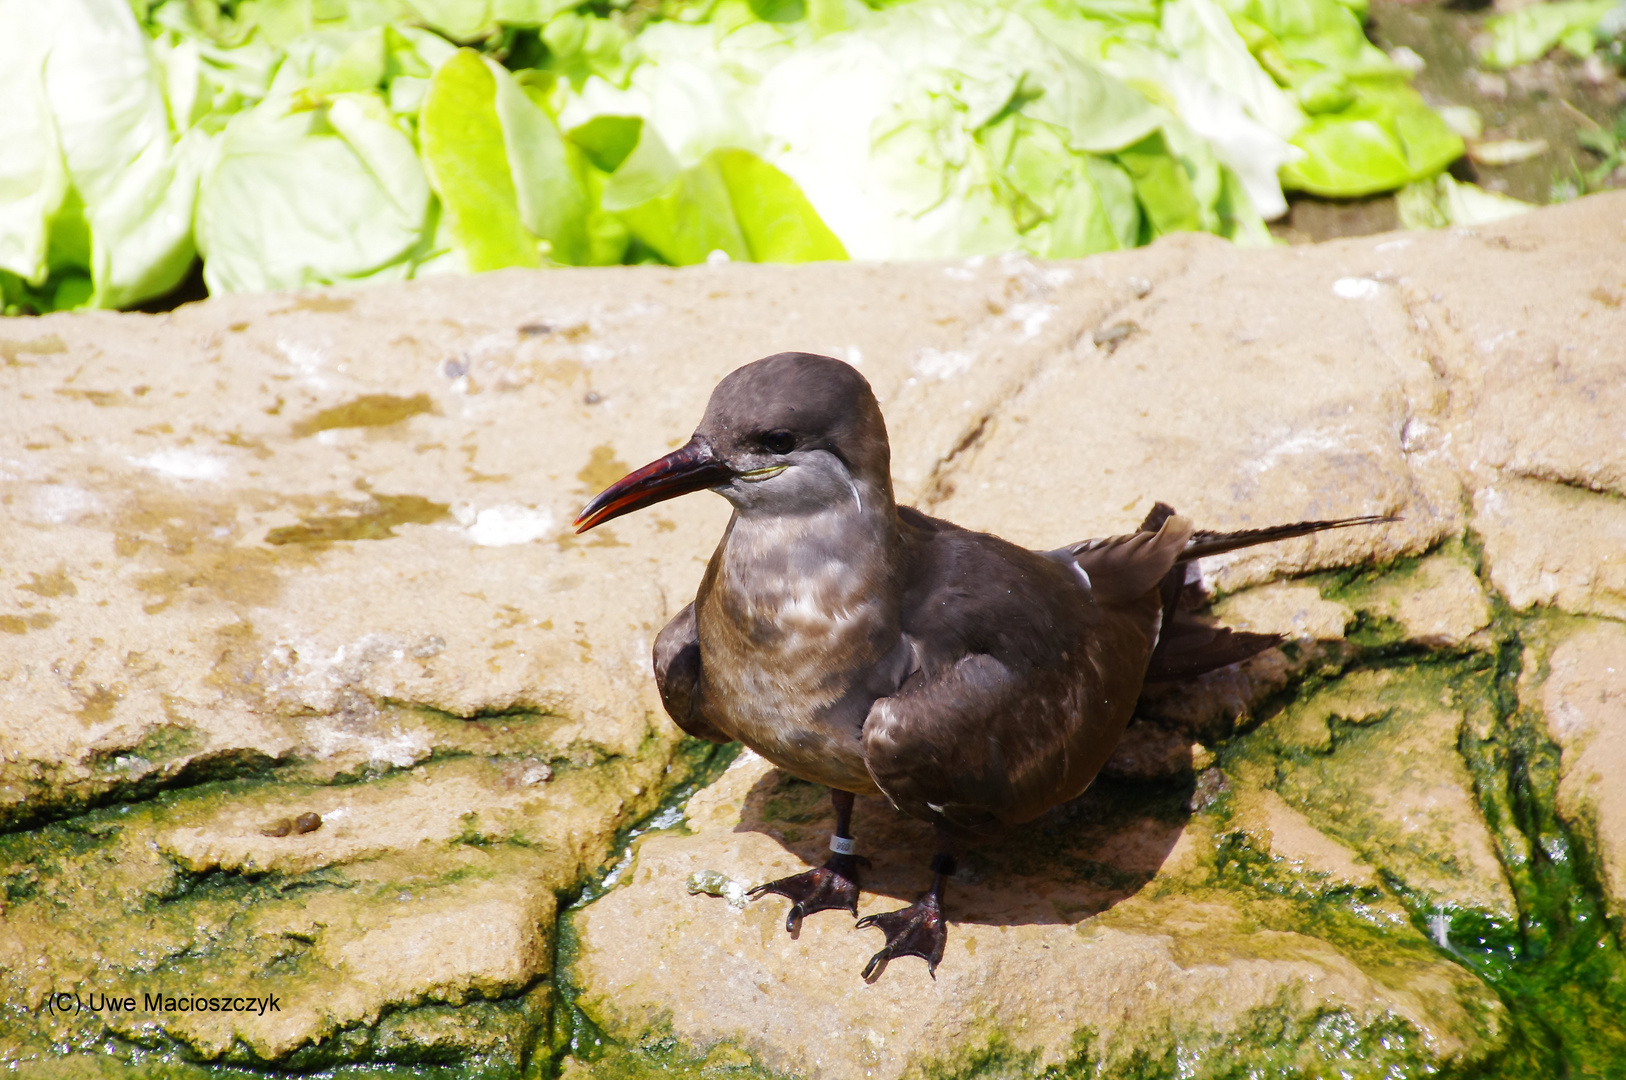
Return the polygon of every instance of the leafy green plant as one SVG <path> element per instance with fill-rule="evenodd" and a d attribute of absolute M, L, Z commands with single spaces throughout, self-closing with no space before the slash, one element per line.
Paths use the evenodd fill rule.
<path fill-rule="evenodd" d="M 1202 229 L 1243 242 L 1268 243 L 1263 221 L 1286 211 L 1283 188 L 1341 197 L 1383 191 L 1437 176 L 1463 146 L 1409 85 L 1408 76 L 1366 40 L 1355 0 L 586 0 L 0 0 L 0 93 L 10 106 L 0 117 L 0 289 L 8 312 L 128 306 L 175 288 L 200 256 L 210 291 L 283 289 L 493 269 L 652 260 L 681 265 L 718 257 L 762 261 L 979 255 L 1010 251 L 1069 258 L 1144 243 L 1171 230 Z"/>

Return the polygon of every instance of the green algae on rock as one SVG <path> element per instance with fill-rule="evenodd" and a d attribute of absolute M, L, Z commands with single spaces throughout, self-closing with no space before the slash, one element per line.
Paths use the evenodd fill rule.
<path fill-rule="evenodd" d="M 652 754 L 582 769 L 566 769 L 531 782 L 501 762 L 471 757 L 433 763 L 366 782 L 325 786 L 249 781 L 199 786 L 0 838 L 5 900 L 0 946 L 7 998 L 21 1006 L 0 1017 L 0 1060 L 41 1060 L 73 1046 L 130 1056 L 150 1051 L 201 1061 L 306 1069 L 367 1062 L 489 1063 L 519 1072 L 544 1043 L 553 1005 L 551 932 L 557 897 L 606 860 L 616 828 L 649 812 L 663 784 L 687 779 L 689 758 Z M 113 987 L 144 1004 L 150 996 L 276 995 L 281 1008 L 261 1014 L 136 1010 L 61 1017 L 40 1008 L 50 993 Z M 323 828 L 305 835 L 266 836 L 260 826 L 266 819 L 319 808 Z"/>

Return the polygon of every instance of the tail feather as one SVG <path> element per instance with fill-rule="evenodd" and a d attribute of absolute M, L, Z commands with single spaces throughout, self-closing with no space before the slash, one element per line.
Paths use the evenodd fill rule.
<path fill-rule="evenodd" d="M 1144 680 L 1149 683 L 1183 680 L 1243 661 L 1284 641 L 1282 635 L 1239 631 L 1216 625 L 1184 613 L 1180 613 L 1164 623 L 1157 646 L 1150 658 Z"/>
<path fill-rule="evenodd" d="M 1401 519 L 1396 515 L 1370 515 L 1343 519 L 1307 521 L 1284 525 L 1222 533 L 1206 531 L 1195 532 L 1180 557 L 1181 563 L 1261 544 L 1300 537 L 1327 530 L 1357 526 L 1391 523 Z"/>
<path fill-rule="evenodd" d="M 1197 559 L 1266 543 L 1308 535 L 1330 529 L 1387 523 L 1399 520 L 1397 516 L 1371 515 L 1344 519 L 1309 521 L 1279 526 L 1229 532 L 1202 531 L 1193 533 L 1173 566 L 1160 582 L 1163 617 L 1158 641 L 1149 660 L 1146 682 L 1162 682 L 1188 678 L 1242 661 L 1283 641 L 1279 635 L 1234 631 L 1177 611 L 1189 564 Z M 1175 512 L 1170 505 L 1156 502 L 1141 526 L 1142 532 L 1157 532 Z"/>

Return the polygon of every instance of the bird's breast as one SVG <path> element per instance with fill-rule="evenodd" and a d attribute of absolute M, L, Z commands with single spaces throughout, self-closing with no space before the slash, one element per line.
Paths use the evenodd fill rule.
<path fill-rule="evenodd" d="M 890 595 L 886 567 L 864 557 L 865 550 L 833 550 L 770 530 L 744 531 L 736 527 L 719 551 L 695 609 L 708 708 L 727 731 L 796 776 L 852 791 L 872 788 L 862 757 L 861 729 L 871 696 L 863 692 L 875 669 L 900 640 L 897 605 Z"/>

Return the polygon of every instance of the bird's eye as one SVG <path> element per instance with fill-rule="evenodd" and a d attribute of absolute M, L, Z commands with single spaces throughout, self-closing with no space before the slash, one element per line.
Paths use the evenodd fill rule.
<path fill-rule="evenodd" d="M 785 454 L 791 451 L 795 445 L 795 438 L 790 431 L 782 430 L 776 430 L 766 433 L 762 438 L 762 445 L 769 451 L 775 454 Z"/>

